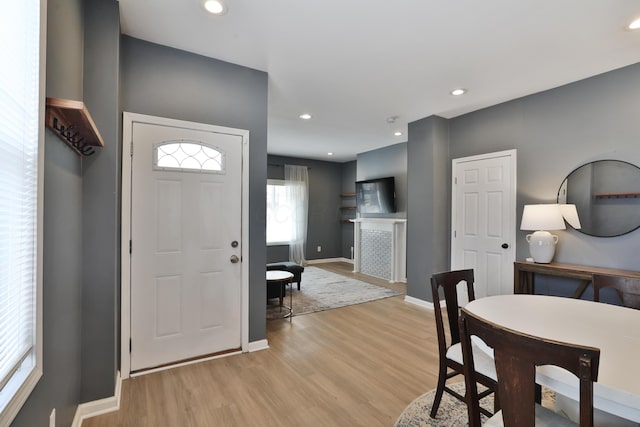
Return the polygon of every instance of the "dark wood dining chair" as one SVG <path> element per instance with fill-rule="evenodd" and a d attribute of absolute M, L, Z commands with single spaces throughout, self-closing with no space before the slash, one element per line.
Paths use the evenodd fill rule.
<path fill-rule="evenodd" d="M 460 319 L 461 340 L 463 351 L 470 427 L 480 427 L 480 413 L 477 401 L 477 387 L 475 382 L 469 379 L 473 375 L 474 363 L 474 355 L 471 350 L 472 336 L 477 336 L 493 349 L 498 382 L 498 394 L 500 399 L 501 409 L 483 426 L 534 427 L 537 423 L 556 427 L 575 426 L 575 423 L 551 410 L 543 407 L 536 403 L 536 367 L 543 365 L 555 365 L 565 369 L 578 377 L 580 393 L 580 427 L 592 427 L 594 414 L 593 401 L 593 383 L 597 381 L 600 353 L 600 349 L 550 340 L 529 335 L 505 328 L 475 316 L 462 308 Z"/>
<path fill-rule="evenodd" d="M 599 302 L 601 301 L 600 295 L 603 288 L 613 288 L 618 295 L 623 306 L 636 309 L 640 309 L 640 279 L 618 276 L 595 274 L 594 273 L 593 278 L 594 301 Z"/>
<path fill-rule="evenodd" d="M 459 316 L 459 308 L 457 288 L 461 282 L 466 282 L 466 290 L 468 301 L 473 301 L 475 297 L 474 288 L 474 269 L 467 269 L 434 274 L 431 278 L 431 285 L 438 341 L 439 355 L 439 369 L 438 382 L 430 416 L 435 419 L 444 391 L 461 401 L 466 403 L 466 398 L 447 386 L 447 380 L 456 376 L 464 374 L 462 352 L 458 322 Z M 482 351 L 478 350 L 478 371 L 475 379 L 486 388 L 477 398 L 481 399 L 491 394 L 496 388 L 496 376 L 492 359 Z M 449 341 L 446 336 L 443 312 L 440 300 L 440 288 L 443 292 L 449 331 Z M 491 412 L 481 408 L 480 410 L 487 416 L 492 416 Z M 494 410 L 500 407 L 497 398 L 494 402 Z"/>

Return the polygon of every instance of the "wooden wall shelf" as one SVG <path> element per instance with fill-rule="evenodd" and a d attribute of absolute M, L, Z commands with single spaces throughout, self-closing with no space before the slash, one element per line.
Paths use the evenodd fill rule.
<path fill-rule="evenodd" d="M 340 209 L 347 210 L 354 210 L 358 208 L 355 206 L 341 206 Z"/>
<path fill-rule="evenodd" d="M 628 193 L 603 193 L 595 194 L 595 198 L 598 199 L 608 199 L 615 198 L 613 199 L 626 198 L 640 198 L 640 192 L 630 192 Z"/>
<path fill-rule="evenodd" d="M 68 145 L 78 154 L 84 156 L 89 156 L 95 152 L 94 147 L 104 147 L 104 142 L 91 116 L 83 102 L 58 98 L 46 98 L 46 109 L 45 124 L 49 128 L 64 142 Z"/>
<path fill-rule="evenodd" d="M 339 197 L 355 197 L 356 193 L 343 193 L 339 195 L 341 196 Z"/>

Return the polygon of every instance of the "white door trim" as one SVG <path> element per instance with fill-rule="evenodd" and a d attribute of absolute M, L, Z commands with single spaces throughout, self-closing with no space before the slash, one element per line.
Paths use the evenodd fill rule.
<path fill-rule="evenodd" d="M 450 267 L 456 265 L 460 265 L 459 261 L 456 256 L 455 246 L 455 221 L 457 212 L 456 195 L 457 187 L 455 184 L 455 172 L 458 164 L 472 161 L 483 160 L 499 157 L 509 157 L 513 173 L 512 200 L 512 205 L 509 210 L 513 213 L 513 223 L 516 227 L 517 187 L 517 149 L 512 149 L 498 152 L 488 153 L 472 156 L 454 159 L 452 160 L 451 183 L 452 192 L 451 197 L 451 227 L 450 242 L 451 252 L 450 256 L 451 262 Z M 512 263 L 515 261 L 516 235 L 515 229 L 509 244 L 512 249 L 513 256 Z"/>
<path fill-rule="evenodd" d="M 131 268 L 129 248 L 129 242 L 131 238 L 131 180 L 132 164 L 131 151 L 133 123 L 141 123 L 198 130 L 236 135 L 242 137 L 242 188 L 241 205 L 242 216 L 241 289 L 242 298 L 241 309 L 241 334 L 242 352 L 247 352 L 249 347 L 249 300 L 248 296 L 249 254 L 249 223 L 248 219 L 249 197 L 248 185 L 249 181 L 249 131 L 206 124 L 152 116 L 134 113 L 123 112 L 122 194 L 121 211 L 121 375 L 123 380 L 130 377 L 130 359 L 131 315 L 130 286 Z"/>

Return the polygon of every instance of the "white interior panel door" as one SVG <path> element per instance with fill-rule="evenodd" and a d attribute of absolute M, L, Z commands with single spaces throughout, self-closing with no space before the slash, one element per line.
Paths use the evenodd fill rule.
<path fill-rule="evenodd" d="M 516 161 L 516 153 L 514 149 L 506 152 L 495 153 L 458 159 L 453 160 L 452 175 L 452 270 L 472 268 L 475 270 L 475 290 L 476 298 L 492 295 L 513 293 L 513 262 L 515 258 L 515 243 L 516 221 L 515 217 Z"/>
<path fill-rule="evenodd" d="M 241 254 L 242 136 L 154 124 L 135 122 L 132 133 L 131 213 L 131 371 L 140 370 L 241 347 Z"/>

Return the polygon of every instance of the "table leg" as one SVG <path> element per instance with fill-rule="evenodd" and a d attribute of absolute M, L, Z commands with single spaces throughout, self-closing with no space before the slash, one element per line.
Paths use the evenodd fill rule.
<path fill-rule="evenodd" d="M 292 321 L 293 313 L 292 299 L 293 289 L 293 282 L 290 281 L 289 284 L 290 290 L 289 288 L 290 299 L 290 303 L 289 308 L 290 312 L 289 317 L 290 322 Z"/>

